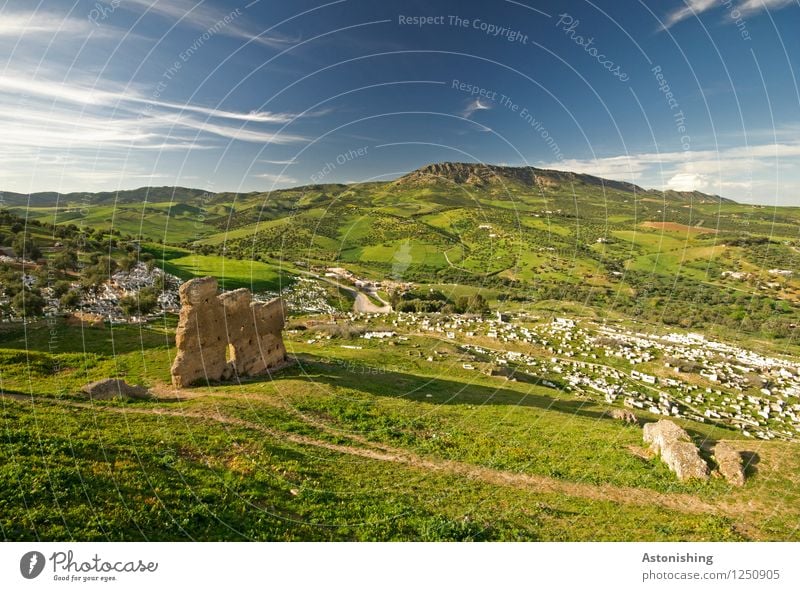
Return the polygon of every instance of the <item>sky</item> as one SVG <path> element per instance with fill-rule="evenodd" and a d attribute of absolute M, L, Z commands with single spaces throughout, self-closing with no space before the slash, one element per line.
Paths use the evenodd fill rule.
<path fill-rule="evenodd" d="M 0 0 L 0 190 L 25 193 L 41 191 L 111 191 L 147 186 L 185 186 L 215 191 L 260 191 L 316 183 L 386 180 L 432 162 L 460 161 L 573 170 L 636 183 L 648 188 L 704 191 L 748 203 L 800 205 L 800 0 L 574 0 L 570 2 L 527 0 L 333 0 Z"/>

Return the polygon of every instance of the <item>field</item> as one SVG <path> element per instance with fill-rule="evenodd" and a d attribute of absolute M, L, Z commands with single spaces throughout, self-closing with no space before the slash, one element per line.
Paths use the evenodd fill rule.
<path fill-rule="evenodd" d="M 291 283 L 291 277 L 283 265 L 252 260 L 245 261 L 218 255 L 200 255 L 188 250 L 154 244 L 145 244 L 143 250 L 152 254 L 160 268 L 167 272 L 185 280 L 196 277 L 213 276 L 217 278 L 221 287 L 228 290 L 246 288 L 256 291 L 278 291 Z"/>
<path fill-rule="evenodd" d="M 167 386 L 169 327 L 94 329 L 59 328 L 54 353 L 48 351 L 51 330 L 44 326 L 2 336 L 5 357 L 26 341 L 32 358 L 29 375 L 12 374 L 3 363 L 2 534 L 8 539 L 161 540 L 165 539 L 376 540 L 582 540 L 734 540 L 797 539 L 800 461 L 793 444 L 747 442 L 729 431 L 687 424 L 698 441 L 727 438 L 759 459 L 749 469 L 750 483 L 738 490 L 718 480 L 703 484 L 680 484 L 659 460 L 643 455 L 640 430 L 603 417 L 599 406 L 536 387 L 468 373 L 453 364 L 425 364 L 405 351 L 441 349 L 447 345 L 430 339 L 416 338 L 390 353 L 377 344 L 360 350 L 342 348 L 337 340 L 320 349 L 295 338 L 288 343 L 299 364 L 275 378 L 178 392 Z M 75 395 L 80 383 L 113 367 L 122 375 L 139 377 L 159 394 L 155 401 L 89 403 Z M 45 379 L 47 362 L 60 367 L 56 381 Z M 116 342 L 116 355 L 107 345 Z"/>

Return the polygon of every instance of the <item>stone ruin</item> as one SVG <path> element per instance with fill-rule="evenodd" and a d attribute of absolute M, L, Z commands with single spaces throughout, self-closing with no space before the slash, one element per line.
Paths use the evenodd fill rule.
<path fill-rule="evenodd" d="M 651 444 L 651 448 L 655 453 L 660 454 L 661 458 L 681 481 L 693 478 L 707 481 L 709 474 L 709 467 L 699 454 L 698 448 L 694 444 L 685 430 L 676 424 L 668 420 L 660 420 L 657 422 L 644 425 L 643 434 L 644 441 Z"/>
<path fill-rule="evenodd" d="M 287 364 L 286 350 L 282 338 L 285 316 L 285 307 L 280 297 L 264 303 L 253 301 L 251 292 L 245 288 L 219 294 L 216 278 L 206 277 L 187 281 L 179 289 L 181 307 L 176 336 L 177 354 L 171 368 L 172 382 L 175 387 L 186 387 L 202 381 L 221 381 L 238 377 L 264 375 Z"/>
<path fill-rule="evenodd" d="M 718 466 L 719 473 L 733 486 L 743 486 L 745 482 L 745 471 L 743 466 L 741 453 L 734 448 L 730 443 L 721 440 L 714 448 L 714 458 Z"/>
<path fill-rule="evenodd" d="M 707 480 L 710 472 L 709 466 L 703 458 L 685 430 L 671 421 L 662 419 L 655 423 L 649 423 L 644 426 L 643 435 L 644 441 L 651 444 L 651 450 L 660 455 L 662 459 L 680 480 L 694 479 Z M 742 455 L 729 441 L 719 441 L 712 450 L 717 467 L 713 475 L 722 477 L 733 486 L 743 486 L 746 478 Z"/>

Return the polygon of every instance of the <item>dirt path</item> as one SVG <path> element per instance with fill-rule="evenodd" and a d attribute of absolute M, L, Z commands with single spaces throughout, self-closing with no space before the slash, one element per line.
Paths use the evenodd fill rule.
<path fill-rule="evenodd" d="M 383 306 L 378 306 L 373 303 L 366 294 L 354 287 L 345 285 L 329 278 L 320 276 L 309 272 L 302 273 L 316 279 L 330 284 L 346 292 L 354 298 L 353 311 L 357 313 L 368 313 L 387 314 L 392 312 L 392 306 L 375 294 L 374 297 L 383 303 Z"/>
<path fill-rule="evenodd" d="M 302 435 L 280 431 L 260 424 L 212 411 L 202 412 L 163 408 L 127 407 L 105 406 L 99 404 L 40 398 L 36 398 L 36 403 L 59 405 L 124 414 L 167 416 L 200 420 L 212 420 L 222 424 L 246 428 L 269 436 L 279 441 L 284 441 L 375 461 L 395 463 L 422 470 L 453 474 L 491 484 L 514 487 L 541 493 L 559 494 L 596 501 L 617 503 L 623 505 L 654 506 L 686 513 L 705 514 L 727 513 L 722 506 L 709 503 L 689 494 L 675 493 L 660 493 L 652 490 L 606 484 L 601 485 L 562 480 L 548 477 L 497 470 L 467 463 L 421 456 L 412 452 L 369 441 L 362 437 L 328 428 L 323 430 L 351 439 L 353 445 L 338 444 Z M 18 394 L 1 393 L 0 397 L 10 398 L 30 402 L 32 397 Z M 265 398 L 263 394 L 252 394 L 253 397 Z"/>
<path fill-rule="evenodd" d="M 357 292 L 355 296 L 354 307 L 354 311 L 358 313 L 371 313 L 386 314 L 391 312 L 392 310 L 391 306 L 387 304 L 383 306 L 378 306 L 373 303 L 365 293 Z"/>

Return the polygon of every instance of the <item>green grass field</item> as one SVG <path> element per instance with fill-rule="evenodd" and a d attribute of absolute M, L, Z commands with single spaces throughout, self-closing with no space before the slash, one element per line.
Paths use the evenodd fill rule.
<path fill-rule="evenodd" d="M 462 370 L 456 349 L 436 339 L 417 337 L 392 347 L 359 339 L 360 349 L 345 348 L 341 339 L 308 344 L 301 334 L 286 342 L 299 363 L 275 377 L 175 392 L 167 383 L 173 321 L 142 327 L 87 328 L 31 326 L 25 331 L 5 329 L 0 337 L 3 389 L 0 410 L 3 439 L 0 532 L 6 539 L 93 540 L 733 540 L 798 539 L 800 458 L 790 443 L 746 441 L 733 431 L 685 422 L 697 442 L 725 439 L 758 456 L 744 488 L 734 489 L 721 480 L 681 484 L 658 459 L 642 455 L 641 430 L 604 417 L 601 406 L 549 389 Z M 115 374 L 151 385 L 159 396 L 150 402 L 88 402 L 77 394 L 85 381 Z M 435 349 L 449 353 L 440 362 L 426 363 L 416 353 Z"/>
<path fill-rule="evenodd" d="M 169 384 L 177 320 L 170 315 L 142 326 L 73 327 L 58 319 L 0 324 L 0 537 L 7 540 L 473 540 L 800 541 L 800 458 L 796 443 L 747 439 L 738 431 L 677 419 L 707 456 L 714 442 L 728 441 L 748 459 L 746 485 L 736 489 L 717 477 L 705 483 L 682 482 L 643 446 L 641 429 L 606 417 L 607 405 L 552 387 L 485 374 L 489 362 L 475 361 L 440 332 L 379 341 L 328 335 L 319 328 L 331 318 L 292 317 L 285 341 L 297 364 L 270 377 L 176 390 Z M 621 186 L 544 173 L 536 184 L 509 173 L 500 182 L 433 180 L 415 175 L 387 183 L 317 186 L 242 195 L 212 195 L 198 190 L 165 188 L 65 198 L 57 211 L 52 196 L 26 210 L 32 219 L 100 228 L 105 246 L 111 227 L 132 236 L 160 267 L 182 279 L 213 275 L 224 289 L 280 290 L 298 274 L 341 265 L 361 277 L 413 283 L 412 293 L 441 290 L 451 302 L 481 293 L 494 312 L 523 312 L 533 317 L 601 318 L 638 331 L 696 331 L 763 352 L 798 356 L 797 331 L 800 320 L 800 209 L 748 206 L 697 195 L 629 190 Z M 90 401 L 79 392 L 86 383 L 111 376 L 152 388 L 154 399 L 135 401 Z M 360 328 L 351 316 L 352 298 L 325 283 L 342 328 Z M 31 226 L 31 235 L 46 248 L 56 240 L 41 227 Z M 127 238 L 116 235 L 112 255 L 136 250 Z M 372 321 L 372 326 L 392 329 L 392 316 Z M 639 369 L 666 372 L 660 359 Z M 559 353 L 537 350 L 543 360 Z M 642 422 L 655 416 L 636 410 Z"/>

